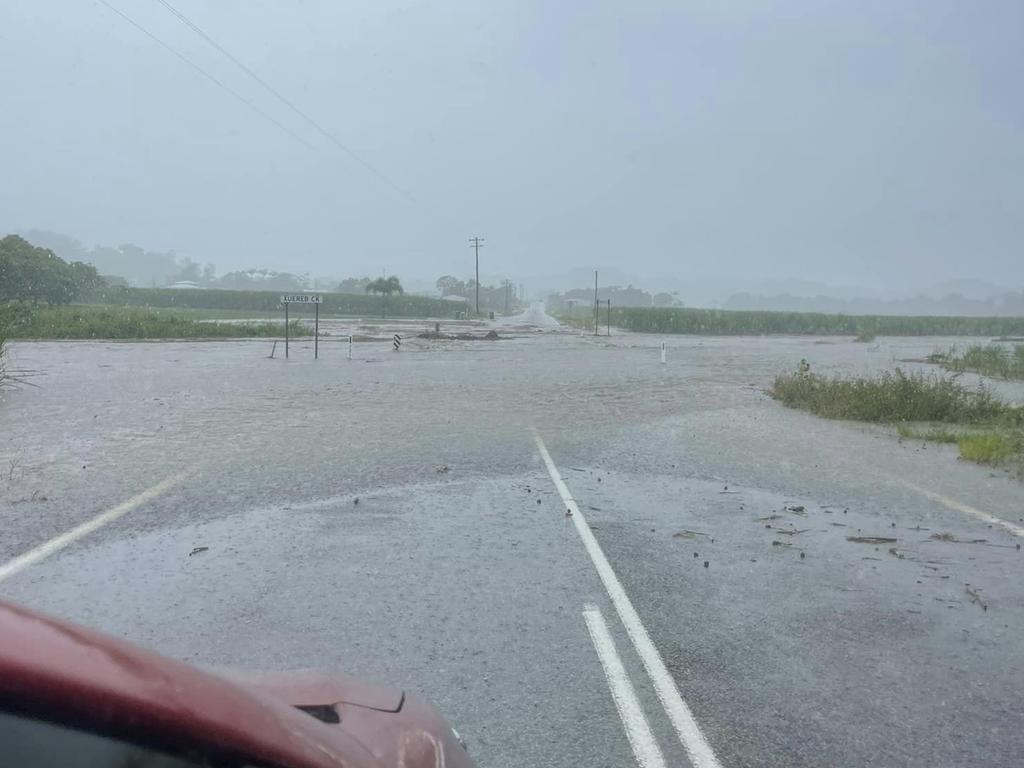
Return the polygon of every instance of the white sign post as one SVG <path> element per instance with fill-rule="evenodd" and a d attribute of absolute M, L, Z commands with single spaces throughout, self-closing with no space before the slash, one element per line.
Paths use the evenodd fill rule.
<path fill-rule="evenodd" d="M 300 304 L 314 304 L 315 310 L 314 357 L 318 360 L 318 324 L 319 306 L 322 302 L 322 297 L 318 294 L 283 294 L 280 299 L 285 308 L 286 343 L 285 350 L 287 360 L 289 349 L 289 304 L 293 303 Z"/>

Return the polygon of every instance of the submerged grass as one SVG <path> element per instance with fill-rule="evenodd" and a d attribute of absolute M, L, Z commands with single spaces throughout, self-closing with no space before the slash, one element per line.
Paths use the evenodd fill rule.
<path fill-rule="evenodd" d="M 978 463 L 1000 465 L 1012 459 L 1024 456 L 1024 433 L 998 432 L 993 432 L 982 434 L 964 435 L 957 442 L 961 457 Z"/>
<path fill-rule="evenodd" d="M 779 375 L 769 392 L 771 396 L 788 406 L 809 411 L 823 417 L 880 423 L 913 422 L 935 422 L 965 424 L 982 423 L 1005 419 L 1022 420 L 1021 409 L 1005 404 L 982 387 L 969 389 L 946 377 L 904 372 L 898 369 L 873 378 L 846 378 L 797 373 Z"/>
<path fill-rule="evenodd" d="M 81 306 L 53 306 L 7 305 L 5 312 L 8 338 L 37 339 L 139 339 L 222 338 L 277 337 L 284 335 L 284 324 L 272 322 L 246 322 L 232 323 L 202 322 L 173 311 L 123 307 Z M 310 329 L 296 320 L 289 324 L 291 333 L 297 336 L 310 335 Z"/>
<path fill-rule="evenodd" d="M 940 365 L 948 370 L 973 372 L 994 378 L 1017 380 L 1024 380 L 1024 345 L 1018 344 L 1011 348 L 995 344 L 989 345 L 972 345 L 960 354 L 955 347 L 945 352 L 938 352 L 929 356 L 929 360 Z"/>
<path fill-rule="evenodd" d="M 996 465 L 1015 464 L 1019 473 L 1024 473 L 1024 408 L 1005 403 L 982 386 L 968 388 L 949 377 L 919 373 L 908 374 L 898 369 L 873 378 L 859 377 L 831 377 L 799 372 L 777 376 L 768 394 L 783 404 L 827 418 L 894 424 L 900 437 L 956 444 L 963 458 L 980 463 Z"/>
<path fill-rule="evenodd" d="M 911 424 L 902 422 L 897 424 L 897 432 L 901 438 L 942 443 L 956 443 L 965 435 L 962 431 L 943 426 Z"/>
<path fill-rule="evenodd" d="M 775 334 L 812 335 L 853 335 L 864 341 L 870 336 L 1007 336 L 1024 334 L 1024 317 L 897 316 L 727 310 L 694 308 L 649 308 L 611 307 L 612 326 L 639 332 L 712 335 L 752 335 Z M 565 322 L 593 327 L 593 306 L 582 305 L 558 318 Z M 601 322 L 605 321 L 605 313 L 602 309 Z"/>

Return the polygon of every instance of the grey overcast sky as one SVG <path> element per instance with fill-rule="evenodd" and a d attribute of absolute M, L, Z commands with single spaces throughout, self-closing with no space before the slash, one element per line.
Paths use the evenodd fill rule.
<path fill-rule="evenodd" d="M 599 264 L 646 276 L 814 280 L 837 284 L 918 286 L 968 276 L 1020 289 L 1024 275 L 1024 2 L 914 2 L 574 2 L 400 2 L 381 0 L 169 0 L 403 192 L 393 189 L 286 109 L 154 0 L 107 0 L 317 148 L 315 152 L 242 105 L 95 0 L 4 0 L 0 5 L 0 146 L 3 150 L 0 229 L 56 229 L 90 244 L 131 242 L 231 268 L 263 266 L 336 275 L 387 272 L 426 278 L 471 271 L 470 235 L 484 235 L 486 274 L 540 275 Z"/>

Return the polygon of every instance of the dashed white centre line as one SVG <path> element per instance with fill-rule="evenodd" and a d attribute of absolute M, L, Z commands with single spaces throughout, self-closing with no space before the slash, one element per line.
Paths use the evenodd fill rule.
<path fill-rule="evenodd" d="M 539 434 L 534 433 L 536 444 L 550 476 L 566 507 L 571 512 L 575 527 L 638 654 L 660 700 L 694 768 L 720 768 L 720 763 L 688 706 L 683 699 L 658 650 L 651 640 L 641 620 L 558 471 Z"/>
<path fill-rule="evenodd" d="M 611 689 L 612 697 L 638 764 L 643 768 L 664 768 L 665 762 L 641 707 L 634 688 L 622 663 L 603 617 L 598 608 L 588 605 L 583 610 L 584 619 Z"/>
<path fill-rule="evenodd" d="M 0 582 L 39 562 L 106 524 L 113 521 L 163 493 L 183 478 L 183 474 L 171 476 L 113 508 L 101 513 L 88 521 L 59 535 L 0 566 Z"/>

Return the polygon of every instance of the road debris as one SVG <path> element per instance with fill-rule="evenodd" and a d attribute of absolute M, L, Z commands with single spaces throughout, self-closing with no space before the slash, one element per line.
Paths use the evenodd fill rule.
<path fill-rule="evenodd" d="M 566 517 L 572 517 L 573 514 L 571 509 L 569 508 L 567 508 L 565 514 Z"/>
<path fill-rule="evenodd" d="M 871 544 L 888 544 L 897 542 L 897 538 L 876 536 L 847 536 L 846 540 L 854 543 Z"/>
<path fill-rule="evenodd" d="M 982 598 L 980 589 L 972 588 L 970 584 L 965 584 L 965 590 L 970 599 L 970 603 L 979 605 L 983 611 L 987 611 L 987 605 Z"/>
<path fill-rule="evenodd" d="M 672 534 L 672 538 L 677 538 L 692 539 L 698 536 L 708 536 L 708 534 L 701 532 L 685 529 L 684 529 Z"/>
<path fill-rule="evenodd" d="M 448 473 L 449 469 L 448 465 L 439 465 L 435 467 L 435 471 L 440 474 L 441 473 Z"/>
<path fill-rule="evenodd" d="M 948 532 L 941 533 L 933 533 L 929 538 L 933 540 L 952 543 L 958 543 L 979 544 L 986 543 L 987 539 L 975 539 L 963 540 Z"/>
<path fill-rule="evenodd" d="M 805 513 L 805 506 L 801 505 L 792 505 L 794 506 L 789 506 L 783 507 L 788 511 L 798 514 L 802 514 Z"/>
<path fill-rule="evenodd" d="M 772 514 L 767 516 L 756 518 L 755 521 L 764 522 L 779 519 L 783 516 L 776 514 Z"/>
<path fill-rule="evenodd" d="M 207 546 L 197 546 L 192 549 L 189 553 L 189 557 L 203 552 L 208 551 L 209 547 Z"/>

